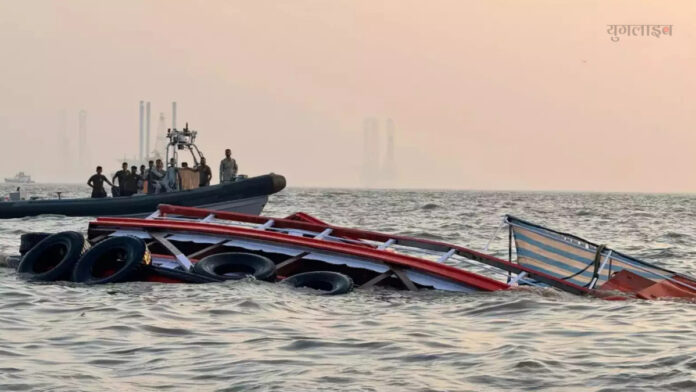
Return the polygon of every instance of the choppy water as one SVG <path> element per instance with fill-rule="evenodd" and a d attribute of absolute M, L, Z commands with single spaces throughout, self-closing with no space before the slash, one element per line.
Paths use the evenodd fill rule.
<path fill-rule="evenodd" d="M 300 391 L 496 391 L 500 390 L 609 391 L 696 390 L 696 304 L 668 301 L 639 301 L 613 302 L 577 297 L 551 290 L 468 295 L 437 292 L 356 291 L 341 297 L 322 297 L 267 283 L 241 282 L 201 285 L 133 283 L 95 287 L 31 284 L 18 280 L 11 270 L 0 268 L 0 390 L 161 390 Z M 300 209 L 336 224 L 404 234 L 429 236 L 482 249 L 505 213 L 574 233 L 685 272 L 696 271 L 696 195 L 664 195 L 482 192 L 361 191 L 309 189 L 289 189 L 273 197 L 264 213 L 280 217 Z M 0 252 L 16 254 L 19 234 L 30 231 L 86 230 L 87 218 L 44 217 L 0 222 Z M 506 241 L 496 241 L 492 250 L 504 255 Z M 67 188 L 53 185 L 34 187 L 44 192 Z"/>

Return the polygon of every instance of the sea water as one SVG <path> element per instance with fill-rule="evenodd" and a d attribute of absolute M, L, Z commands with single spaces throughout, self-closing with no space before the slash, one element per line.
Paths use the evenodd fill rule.
<path fill-rule="evenodd" d="M 275 284 L 249 281 L 201 285 L 130 283 L 89 287 L 72 284 L 39 284 L 20 281 L 12 270 L 0 267 L 0 390 L 103 391 L 153 390 L 306 391 L 616 391 L 696 390 L 696 304 L 679 301 L 607 301 L 570 295 L 552 289 L 471 294 L 431 291 L 409 292 L 378 289 L 329 298 Z M 352 190 L 290 188 L 272 197 L 263 214 L 280 217 L 302 210 L 334 224 L 441 240 L 482 250 L 506 213 L 562 231 L 570 232 L 664 266 L 688 273 L 696 273 L 696 196 L 631 194 Z M 85 232 L 90 219 L 53 216 L 0 221 L 0 253 L 17 253 L 20 235 L 25 232 L 74 230 Z M 70 197 L 88 194 L 80 185 L 32 185 L 30 193 L 49 195 L 58 190 Z M 491 253 L 507 256 L 507 237 L 505 232 L 491 246 Z"/>

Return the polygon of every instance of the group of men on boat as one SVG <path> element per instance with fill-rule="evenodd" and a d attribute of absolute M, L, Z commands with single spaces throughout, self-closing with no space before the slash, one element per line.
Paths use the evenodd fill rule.
<path fill-rule="evenodd" d="M 111 185 L 114 196 L 131 196 L 135 194 L 154 194 L 192 189 L 199 187 L 209 186 L 212 178 L 212 171 L 202 156 L 200 163 L 193 168 L 189 168 L 187 163 L 183 162 L 181 167 L 177 167 L 175 158 L 171 158 L 168 166 L 165 170 L 162 159 L 150 160 L 146 169 L 145 165 L 140 165 L 139 172 L 137 166 L 131 166 L 128 171 L 128 163 L 124 162 L 121 169 L 114 174 L 111 181 L 102 174 L 103 168 L 97 165 L 96 173 L 89 178 L 86 184 L 92 188 L 91 198 L 102 198 L 107 196 L 103 183 Z M 238 167 L 235 159 L 231 157 L 231 149 L 225 149 L 225 157 L 220 163 L 220 169 L 219 173 L 220 183 L 233 182 L 237 180 Z M 118 179 L 118 186 L 114 185 Z"/>

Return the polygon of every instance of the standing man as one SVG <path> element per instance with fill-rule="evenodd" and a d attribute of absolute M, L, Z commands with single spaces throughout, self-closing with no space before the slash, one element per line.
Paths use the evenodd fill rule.
<path fill-rule="evenodd" d="M 140 173 L 138 174 L 137 183 L 137 191 L 139 194 L 144 193 L 144 188 L 145 182 L 147 179 L 147 175 L 145 165 L 141 165 L 140 168 Z"/>
<path fill-rule="evenodd" d="M 179 171 L 176 166 L 176 161 L 173 157 L 170 160 L 169 166 L 166 171 L 166 176 L 164 182 L 165 187 L 167 192 L 179 190 L 181 181 L 179 175 Z"/>
<path fill-rule="evenodd" d="M 137 192 L 137 184 L 139 180 L 140 176 L 138 174 L 137 170 L 137 166 L 131 166 L 131 170 L 128 174 L 124 179 L 123 185 L 121 187 L 121 196 L 131 196 Z"/>
<path fill-rule="evenodd" d="M 88 179 L 87 185 L 92 188 L 91 198 L 102 198 L 107 196 L 106 192 L 104 188 L 104 182 L 108 183 L 112 187 L 114 186 L 106 177 L 102 175 L 102 167 L 97 165 L 96 173 Z"/>
<path fill-rule="evenodd" d="M 161 159 L 157 159 L 154 168 L 150 169 L 148 180 L 148 184 L 152 180 L 155 194 L 160 193 L 166 192 L 166 189 L 164 185 L 164 181 L 166 174 L 165 169 L 164 171 L 163 163 Z"/>
<path fill-rule="evenodd" d="M 212 173 L 210 167 L 206 163 L 206 159 L 202 156 L 200 164 L 196 169 L 199 173 L 199 187 L 209 186 L 212 178 Z"/>
<path fill-rule="evenodd" d="M 127 192 L 126 187 L 127 178 L 130 174 L 128 167 L 128 163 L 123 161 L 122 166 L 122 170 L 117 171 L 112 178 L 112 181 L 115 185 L 115 180 L 118 179 L 118 195 L 123 196 L 127 196 Z"/>
<path fill-rule="evenodd" d="M 155 169 L 153 160 L 148 161 L 148 169 L 145 178 L 147 181 L 147 194 L 154 194 L 155 192 L 155 183 L 156 179 L 154 177 L 154 169 Z"/>
<path fill-rule="evenodd" d="M 236 162 L 236 160 L 231 157 L 231 150 L 226 148 L 225 153 L 225 157 L 220 163 L 220 183 L 229 182 L 235 181 L 237 174 L 238 168 Z"/>

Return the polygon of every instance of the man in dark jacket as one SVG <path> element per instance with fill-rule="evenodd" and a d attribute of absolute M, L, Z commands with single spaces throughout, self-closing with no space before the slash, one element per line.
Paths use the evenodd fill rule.
<path fill-rule="evenodd" d="M 199 183 L 199 187 L 209 186 L 212 178 L 212 173 L 210 167 L 206 163 L 206 159 L 203 157 L 201 157 L 201 161 L 199 166 L 197 167 L 196 171 L 198 171 L 200 176 Z"/>
<path fill-rule="evenodd" d="M 102 167 L 97 165 L 96 173 L 88 179 L 87 185 L 92 188 L 91 198 L 102 198 L 107 196 L 106 192 L 104 188 L 104 182 L 108 183 L 112 187 L 114 186 L 106 177 L 102 175 Z"/>
<path fill-rule="evenodd" d="M 146 176 L 147 184 L 147 194 L 154 194 L 155 192 L 155 183 L 157 179 L 154 172 L 155 168 L 154 163 L 156 163 L 152 160 L 151 159 L 148 163 L 148 168 Z"/>
<path fill-rule="evenodd" d="M 128 174 L 121 177 L 120 181 L 122 181 L 121 190 L 121 196 L 131 196 L 137 192 L 137 183 L 140 177 L 137 172 L 137 166 L 131 166 L 131 170 Z"/>
<path fill-rule="evenodd" d="M 112 177 L 112 181 L 115 185 L 116 181 L 114 180 L 118 179 L 118 195 L 127 196 L 127 190 L 123 189 L 125 188 L 124 183 L 127 182 L 127 178 L 130 174 L 127 162 L 123 162 L 122 166 L 122 170 L 117 171 Z"/>

